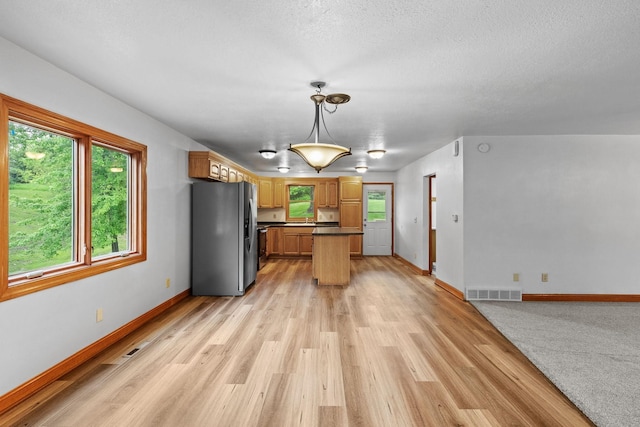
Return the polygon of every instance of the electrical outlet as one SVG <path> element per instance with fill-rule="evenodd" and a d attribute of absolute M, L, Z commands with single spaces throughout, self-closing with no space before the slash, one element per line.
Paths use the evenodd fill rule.
<path fill-rule="evenodd" d="M 333 217 L 333 214 L 330 214 L 329 216 L 329 220 L 330 218 L 332 221 Z"/>
<path fill-rule="evenodd" d="M 170 278 L 166 278 L 165 285 L 166 283 L 166 288 L 170 288 L 171 280 Z"/>
<path fill-rule="evenodd" d="M 276 214 L 273 214 L 273 219 L 276 219 Z"/>
<path fill-rule="evenodd" d="M 544 282 L 548 282 L 548 273 L 542 273 L 541 277 L 541 281 Z"/>
<path fill-rule="evenodd" d="M 103 310 L 102 308 L 98 308 L 96 311 L 96 323 L 102 322 L 103 318 Z"/>
<path fill-rule="evenodd" d="M 513 282 L 518 282 L 520 281 L 520 277 L 519 273 L 513 273 Z"/>

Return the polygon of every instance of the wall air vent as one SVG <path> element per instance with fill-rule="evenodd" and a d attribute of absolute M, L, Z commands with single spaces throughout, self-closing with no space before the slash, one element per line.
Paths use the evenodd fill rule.
<path fill-rule="evenodd" d="M 476 300 L 483 301 L 481 300 L 490 301 L 522 301 L 522 293 L 520 289 L 512 289 L 498 288 L 494 289 L 486 288 L 466 288 L 466 299 L 470 301 Z"/>

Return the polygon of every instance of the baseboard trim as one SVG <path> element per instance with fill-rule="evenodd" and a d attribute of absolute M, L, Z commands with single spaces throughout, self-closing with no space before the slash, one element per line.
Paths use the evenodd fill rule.
<path fill-rule="evenodd" d="M 522 301 L 554 301 L 577 302 L 640 302 L 640 295 L 632 294 L 522 294 Z"/>
<path fill-rule="evenodd" d="M 0 415 L 5 412 L 77 367 L 106 349 L 154 318 L 178 303 L 190 295 L 191 289 L 187 289 L 144 314 L 121 327 L 108 335 L 84 348 L 51 368 L 4 395 L 0 397 Z"/>
<path fill-rule="evenodd" d="M 464 293 L 451 285 L 437 278 L 435 278 L 435 284 L 459 299 L 463 301 L 465 300 Z"/>
<path fill-rule="evenodd" d="M 420 275 L 427 276 L 431 273 L 427 270 L 423 270 L 418 267 L 409 261 L 405 259 L 396 253 L 394 253 L 392 257 L 396 258 L 416 273 Z"/>

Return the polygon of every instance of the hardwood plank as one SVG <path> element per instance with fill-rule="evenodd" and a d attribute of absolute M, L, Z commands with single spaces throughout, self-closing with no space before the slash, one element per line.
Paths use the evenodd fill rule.
<path fill-rule="evenodd" d="M 1 416 L 0 425 L 60 426 L 64 425 L 209 426 L 400 426 L 593 425 L 530 362 L 471 306 L 437 287 L 431 278 L 419 275 L 393 257 L 367 257 L 351 261 L 351 284 L 348 288 L 317 287 L 311 277 L 311 261 L 302 259 L 273 259 L 258 273 L 257 283 L 242 297 L 190 297 Z M 133 348 L 140 348 L 132 357 L 122 357 Z"/>

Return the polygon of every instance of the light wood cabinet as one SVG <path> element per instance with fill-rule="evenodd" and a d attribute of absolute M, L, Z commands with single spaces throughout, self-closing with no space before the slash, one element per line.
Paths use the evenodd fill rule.
<path fill-rule="evenodd" d="M 310 256 L 312 253 L 313 239 L 312 232 L 314 227 L 283 227 L 283 254 L 289 256 Z"/>
<path fill-rule="evenodd" d="M 284 244 L 284 248 L 283 255 L 300 255 L 299 236 L 298 234 L 283 233 L 283 238 Z"/>
<path fill-rule="evenodd" d="M 346 176 L 344 177 L 339 177 L 340 191 L 339 197 L 340 201 L 358 201 L 362 202 L 362 177 L 358 176 Z"/>
<path fill-rule="evenodd" d="M 338 195 L 338 181 L 328 181 L 327 184 L 327 207 L 332 208 L 339 208 Z"/>
<path fill-rule="evenodd" d="M 255 184 L 256 182 L 253 175 L 250 171 L 235 163 L 211 151 L 189 151 L 189 160 L 188 171 L 189 177 L 194 178 L 227 182 L 238 182 L 247 181 Z"/>
<path fill-rule="evenodd" d="M 316 198 L 317 207 L 326 207 L 327 205 L 327 182 L 325 181 L 319 181 L 316 186 L 315 192 Z"/>
<path fill-rule="evenodd" d="M 280 178 L 272 178 L 273 190 L 273 208 L 280 208 L 284 207 L 285 189 L 284 183 L 284 179 Z"/>
<path fill-rule="evenodd" d="M 258 208 L 273 208 L 273 197 L 272 180 L 268 178 L 260 178 L 258 182 Z"/>
<path fill-rule="evenodd" d="M 267 231 L 267 256 L 274 255 L 283 255 L 282 227 L 270 227 Z"/>
<path fill-rule="evenodd" d="M 310 229 L 308 233 L 303 233 L 299 235 L 299 243 L 300 255 L 312 255 L 313 241 L 313 237 Z"/>
<path fill-rule="evenodd" d="M 362 211 L 363 207 L 362 200 L 362 177 L 356 176 L 352 177 L 339 177 L 340 199 L 340 227 L 351 227 L 359 230 L 363 230 L 363 224 Z M 351 256 L 362 256 L 362 241 L 363 239 L 361 235 L 351 235 L 349 244 Z"/>
<path fill-rule="evenodd" d="M 317 206 L 320 207 L 338 208 L 338 184 L 337 180 L 329 179 L 325 179 L 323 180 L 319 180 L 316 185 L 316 198 Z"/>

